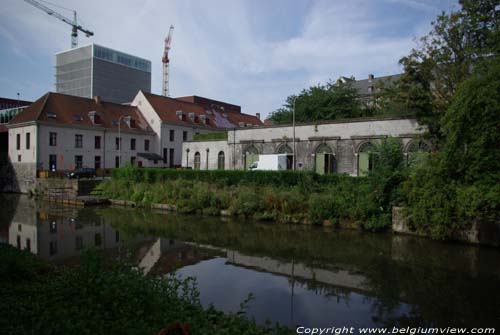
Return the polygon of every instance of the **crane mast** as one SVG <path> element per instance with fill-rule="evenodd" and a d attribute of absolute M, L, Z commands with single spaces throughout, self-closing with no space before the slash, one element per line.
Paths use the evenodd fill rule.
<path fill-rule="evenodd" d="M 78 45 L 78 31 L 84 32 L 86 36 L 89 37 L 94 35 L 94 33 L 88 30 L 83 28 L 82 26 L 78 24 L 77 17 L 77 12 L 73 10 L 73 19 L 70 19 L 56 12 L 50 8 L 44 5 L 37 1 L 33 0 L 23 0 L 28 3 L 44 11 L 49 15 L 53 16 L 62 21 L 72 26 L 71 37 L 71 48 L 76 48 Z"/>
<path fill-rule="evenodd" d="M 170 60 L 168 54 L 169 52 L 172 39 L 173 32 L 174 26 L 172 25 L 171 24 L 167 38 L 165 40 L 164 51 L 162 59 L 163 67 L 163 95 L 167 97 L 170 96 L 169 91 L 169 64 Z"/>

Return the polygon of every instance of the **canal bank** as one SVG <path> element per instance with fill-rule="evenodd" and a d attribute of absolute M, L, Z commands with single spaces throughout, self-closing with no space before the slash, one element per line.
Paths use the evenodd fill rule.
<path fill-rule="evenodd" d="M 328 227 L 297 225 L 279 225 L 238 218 L 229 218 L 224 221 L 217 217 L 160 213 L 146 209 L 118 208 L 71 208 L 49 207 L 24 197 L 13 200 L 3 199 L 3 204 L 12 203 L 9 216 L 2 215 L 3 242 L 16 246 L 18 236 L 24 250 L 26 238 L 31 238 L 31 251 L 46 260 L 61 265 L 78 264 L 81 251 L 90 247 L 100 250 L 111 260 L 121 259 L 141 268 L 151 276 L 165 277 L 175 268 L 178 275 L 184 277 L 196 276 L 201 305 L 207 308 L 211 303 L 220 311 L 236 313 L 250 292 L 255 297 L 248 304 L 247 315 L 263 325 L 267 319 L 292 327 L 299 325 L 319 327 L 332 325 L 361 326 L 375 326 L 403 324 L 419 326 L 430 325 L 483 327 L 496 325 L 500 299 L 497 288 L 500 283 L 500 253 L 498 249 L 440 242 L 404 235 L 378 234 L 349 230 L 338 230 Z"/>

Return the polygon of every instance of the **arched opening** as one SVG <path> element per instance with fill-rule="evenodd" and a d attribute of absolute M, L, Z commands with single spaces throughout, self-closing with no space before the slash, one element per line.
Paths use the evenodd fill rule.
<path fill-rule="evenodd" d="M 276 153 L 286 155 L 287 159 L 286 169 L 289 170 L 293 169 L 293 151 L 291 147 L 286 144 L 281 144 L 277 149 Z"/>
<path fill-rule="evenodd" d="M 359 146 L 358 153 L 358 176 L 365 176 L 374 168 L 375 154 L 375 148 L 372 143 L 366 142 Z"/>
<path fill-rule="evenodd" d="M 331 148 L 327 144 L 322 144 L 317 147 L 315 154 L 315 172 L 319 174 L 324 174 L 336 172 L 336 161 Z"/>
<path fill-rule="evenodd" d="M 255 162 L 258 161 L 259 157 L 259 153 L 257 149 L 252 145 L 252 146 L 247 147 L 244 154 L 245 166 L 245 170 L 249 170 L 250 165 Z"/>
<path fill-rule="evenodd" d="M 406 147 L 406 163 L 409 165 L 413 165 L 425 158 L 431 150 L 430 145 L 422 140 L 411 140 Z"/>
<path fill-rule="evenodd" d="M 223 151 L 220 151 L 218 154 L 218 162 L 217 166 L 218 170 L 224 170 L 225 168 L 225 155 Z"/>
<path fill-rule="evenodd" d="M 199 152 L 196 152 L 194 156 L 194 169 L 196 170 L 200 170 L 201 160 L 201 156 Z"/>

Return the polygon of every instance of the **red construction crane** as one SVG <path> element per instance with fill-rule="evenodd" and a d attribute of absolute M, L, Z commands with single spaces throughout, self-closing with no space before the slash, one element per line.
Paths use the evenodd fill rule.
<path fill-rule="evenodd" d="M 85 29 L 80 25 L 78 24 L 77 19 L 77 12 L 73 10 L 73 20 L 70 19 L 56 12 L 50 8 L 44 5 L 37 1 L 33 0 L 24 0 L 28 3 L 44 11 L 49 15 L 53 16 L 66 23 L 72 26 L 71 39 L 71 48 L 76 48 L 78 45 L 78 31 L 85 33 L 87 37 L 93 36 L 95 34 L 90 31 Z M 60 7 L 63 8 L 65 7 Z"/>
<path fill-rule="evenodd" d="M 170 60 L 168 55 L 170 48 L 174 27 L 175 26 L 171 25 L 169 31 L 169 33 L 165 41 L 164 51 L 162 59 L 163 67 L 163 95 L 168 97 L 169 95 L 169 64 Z"/>

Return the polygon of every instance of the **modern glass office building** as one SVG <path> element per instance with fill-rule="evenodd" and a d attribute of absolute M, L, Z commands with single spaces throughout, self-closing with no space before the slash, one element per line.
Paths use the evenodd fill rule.
<path fill-rule="evenodd" d="M 56 92 L 89 98 L 99 96 L 105 101 L 120 103 L 126 103 L 131 102 L 139 90 L 151 92 L 151 61 L 134 56 L 95 44 L 92 44 L 61 52 L 56 54 Z"/>

